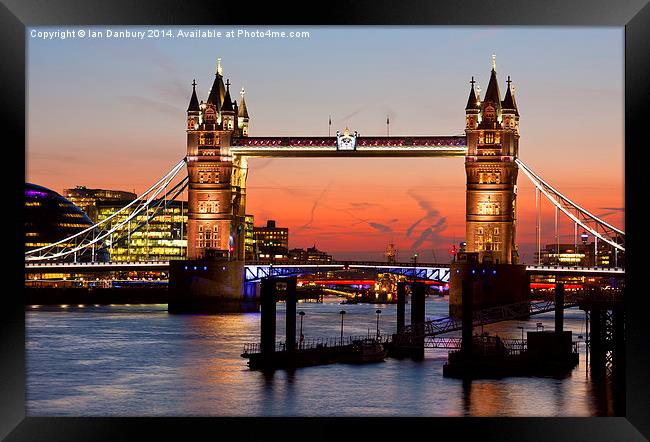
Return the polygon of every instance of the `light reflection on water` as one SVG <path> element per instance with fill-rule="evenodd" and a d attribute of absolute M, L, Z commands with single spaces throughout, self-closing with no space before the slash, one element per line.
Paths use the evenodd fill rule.
<path fill-rule="evenodd" d="M 134 305 L 130 306 L 40 307 L 26 310 L 27 415 L 32 416 L 173 416 L 523 416 L 585 416 L 614 414 L 610 390 L 586 376 L 584 346 L 580 346 L 580 363 L 567 377 L 560 379 L 537 377 L 514 377 L 497 380 L 475 380 L 470 383 L 442 377 L 442 365 L 446 362 L 448 349 L 427 349 L 424 362 L 390 359 L 382 363 L 359 366 L 340 364 L 300 368 L 292 372 L 280 371 L 270 374 L 249 370 L 240 355 L 245 343 L 259 341 L 259 313 L 211 315 L 168 315 L 165 305 Z M 299 303 L 297 310 L 304 311 L 303 330 L 305 338 L 340 337 L 341 309 L 346 311 L 343 321 L 344 335 L 375 335 L 377 323 L 376 308 L 381 309 L 380 330 L 387 334 L 394 332 L 396 324 L 396 305 L 340 305 L 337 298 L 326 298 L 325 303 Z M 524 321 L 513 321 L 485 326 L 485 331 L 507 338 L 521 338 L 520 325 L 533 332 L 540 321 L 550 331 L 554 326 L 554 317 L 552 311 Z M 565 330 L 574 331 L 574 339 L 584 332 L 584 313 L 576 309 L 565 310 Z M 447 316 L 448 298 L 431 297 L 426 302 L 427 318 Z M 284 340 L 284 303 L 277 304 L 277 341 Z M 410 311 L 407 303 L 406 317 L 408 323 Z"/>

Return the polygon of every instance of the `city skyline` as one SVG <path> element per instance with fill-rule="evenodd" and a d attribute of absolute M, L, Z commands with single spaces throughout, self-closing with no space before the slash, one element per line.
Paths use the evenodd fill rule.
<path fill-rule="evenodd" d="M 28 40 L 28 129 L 26 180 L 61 192 L 65 187 L 82 186 L 142 192 L 185 153 L 185 111 L 191 92 L 191 81 L 196 77 L 198 99 L 206 99 L 217 56 L 222 59 L 224 74 L 233 83 L 233 100 L 242 85 L 247 89 L 246 100 L 251 118 L 250 136 L 327 135 L 330 114 L 332 135 L 347 126 L 363 135 L 386 135 L 386 116 L 390 117 L 390 135 L 461 135 L 464 131 L 464 109 L 473 75 L 485 91 L 492 53 L 496 53 L 497 76 L 503 97 L 507 75 L 513 79 L 521 120 L 520 158 L 574 201 L 616 226 L 623 227 L 623 31 L 616 28 L 461 28 L 427 27 L 407 29 L 397 27 L 359 28 L 309 27 L 310 38 L 297 41 L 175 41 L 69 40 Z M 290 248 L 315 246 L 342 258 L 378 258 L 391 240 L 402 253 L 418 252 L 423 260 L 447 261 L 449 247 L 465 239 L 465 179 L 463 158 L 417 159 L 318 159 L 250 159 L 247 211 L 255 216 L 256 224 L 272 218 L 292 232 Z M 535 230 L 534 188 L 520 172 L 517 240 L 523 261 L 531 261 Z M 552 242 L 552 208 L 546 203 L 542 242 Z M 564 219 L 561 242 L 573 237 L 573 225 Z M 526 51 L 535 46 L 535 55 Z"/>

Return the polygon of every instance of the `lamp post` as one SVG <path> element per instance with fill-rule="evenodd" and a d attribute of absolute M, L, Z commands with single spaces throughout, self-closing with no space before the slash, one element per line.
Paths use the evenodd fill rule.
<path fill-rule="evenodd" d="M 343 317 L 346 313 L 345 309 L 340 311 L 341 319 L 341 329 L 340 340 L 340 344 L 342 347 L 343 337 Z"/>
<path fill-rule="evenodd" d="M 377 318 L 377 328 L 376 337 L 378 341 L 380 335 L 379 330 L 379 318 L 382 311 L 379 309 L 376 310 Z"/>
<path fill-rule="evenodd" d="M 524 339 L 524 327 L 520 326 L 517 326 L 517 328 L 521 329 L 522 336 L 521 340 L 522 338 L 522 343 Z"/>
<path fill-rule="evenodd" d="M 417 259 L 418 255 L 419 254 L 415 253 L 412 259 L 414 267 L 413 268 L 413 282 L 416 282 L 417 278 L 416 274 L 417 268 Z"/>
<path fill-rule="evenodd" d="M 299 313 L 300 317 L 300 333 L 299 342 L 300 344 L 299 348 L 302 348 L 304 339 L 303 330 L 303 318 L 305 314 L 304 311 L 300 311 Z"/>

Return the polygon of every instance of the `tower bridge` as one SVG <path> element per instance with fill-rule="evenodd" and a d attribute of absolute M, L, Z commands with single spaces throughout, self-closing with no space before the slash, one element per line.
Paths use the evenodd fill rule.
<path fill-rule="evenodd" d="M 250 117 L 243 88 L 238 102 L 232 98 L 229 79 L 224 82 L 222 65 L 218 58 L 214 79 L 206 100 L 199 101 L 194 80 L 187 112 L 186 127 L 187 143 L 184 158 L 168 173 L 135 201 L 129 204 L 133 211 L 120 211 L 114 216 L 59 242 L 25 252 L 26 271 L 50 271 L 54 267 L 102 271 L 111 268 L 165 268 L 169 269 L 170 312 L 197 311 L 257 311 L 257 298 L 244 290 L 244 282 L 274 275 L 308 271 L 307 267 L 245 265 L 244 259 L 244 233 L 247 191 L 248 157 L 465 157 L 466 186 L 466 250 L 456 263 L 446 266 L 404 266 L 376 263 L 377 268 L 404 274 L 419 273 L 424 278 L 450 282 L 452 289 L 450 308 L 458 299 L 459 281 L 471 272 L 489 269 L 495 277 L 486 286 L 489 293 L 479 295 L 494 304 L 507 304 L 522 299 L 526 280 L 533 273 L 621 275 L 624 269 L 552 268 L 520 265 L 516 239 L 517 217 L 517 182 L 519 169 L 534 183 L 538 198 L 542 194 L 577 227 L 620 251 L 625 251 L 625 233 L 601 220 L 563 195 L 522 162 L 519 156 L 519 113 L 509 76 L 505 95 L 501 98 L 494 59 L 487 88 L 483 97 L 475 90 L 473 76 L 465 109 L 464 135 L 396 136 L 388 137 L 367 136 L 346 128 L 332 137 L 249 137 Z M 187 259 L 162 263 L 115 263 L 82 265 L 75 263 L 78 252 L 85 249 L 100 250 L 120 237 L 124 230 L 132 231 L 137 214 L 152 207 L 163 207 L 186 188 L 188 192 Z M 172 183 L 184 165 L 188 172 L 177 185 Z M 343 263 L 351 267 L 372 265 Z M 55 261 L 64 263 L 43 264 Z"/>

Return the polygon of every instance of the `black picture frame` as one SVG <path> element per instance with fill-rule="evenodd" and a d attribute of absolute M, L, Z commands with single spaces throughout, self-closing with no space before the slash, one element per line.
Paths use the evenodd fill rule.
<path fill-rule="evenodd" d="M 390 1 L 383 0 L 333 1 L 318 3 L 251 3 L 211 1 L 48 0 L 3 0 L 0 10 L 0 41 L 2 60 L 0 75 L 1 113 L 6 162 L 3 174 L 12 182 L 4 187 L 11 195 L 5 217 L 11 223 L 6 228 L 8 262 L 4 264 L 0 356 L 0 395 L 2 406 L 0 418 L 0 436 L 9 440 L 195 440 L 198 433 L 215 440 L 228 433 L 245 440 L 339 438 L 349 434 L 340 424 L 351 423 L 365 439 L 384 439 L 387 428 L 398 431 L 401 437 L 479 437 L 483 440 L 591 440 L 647 440 L 650 436 L 648 377 L 650 373 L 646 311 L 642 279 L 643 219 L 640 193 L 649 179 L 639 170 L 647 161 L 647 103 L 650 96 L 649 65 L 650 7 L 647 0 L 608 1 L 604 0 L 553 0 L 541 1 L 466 0 L 462 2 Z M 626 287 L 631 295 L 626 297 L 626 417 L 556 418 L 247 418 L 82 418 L 25 417 L 25 336 L 22 269 L 18 257 L 23 250 L 23 212 L 24 153 L 19 148 L 25 146 L 25 73 L 26 47 L 25 27 L 42 25 L 109 24 L 137 25 L 150 24 L 224 25 L 233 23 L 276 25 L 516 25 L 549 26 L 625 26 L 625 182 L 626 232 L 631 239 L 626 250 Z"/>

